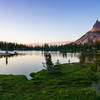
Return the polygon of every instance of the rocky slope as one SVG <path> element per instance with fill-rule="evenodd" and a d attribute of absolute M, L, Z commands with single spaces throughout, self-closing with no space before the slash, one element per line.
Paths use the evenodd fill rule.
<path fill-rule="evenodd" d="M 80 44 L 84 44 L 82 45 L 87 44 L 94 44 L 98 42 L 100 42 L 100 21 L 97 20 L 95 24 L 94 24 L 92 29 L 84 35 L 79 39 L 74 42 L 74 43 L 79 45 Z"/>

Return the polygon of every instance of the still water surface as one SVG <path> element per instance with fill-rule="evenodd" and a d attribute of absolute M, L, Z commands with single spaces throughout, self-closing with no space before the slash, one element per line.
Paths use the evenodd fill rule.
<path fill-rule="evenodd" d="M 0 57 L 0 74 L 6 74 L 21 75 L 25 75 L 28 79 L 30 78 L 29 74 L 32 72 L 37 72 L 45 68 L 43 67 L 42 63 L 45 62 L 44 56 L 44 52 L 40 51 L 17 51 L 17 52 L 22 54 L 14 56 L 8 57 Z M 68 63 L 69 59 L 71 63 L 73 62 L 77 62 L 81 61 L 79 59 L 79 55 L 81 54 L 77 53 L 68 53 L 64 54 L 57 52 L 51 52 L 53 64 L 54 62 L 55 64 L 58 59 L 60 62 L 61 63 Z"/>

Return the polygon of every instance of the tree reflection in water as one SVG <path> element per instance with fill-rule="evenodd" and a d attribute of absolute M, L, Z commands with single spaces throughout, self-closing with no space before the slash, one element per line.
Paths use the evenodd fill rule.
<path fill-rule="evenodd" d="M 7 66 L 9 62 L 9 58 L 20 56 L 25 56 L 27 54 L 23 53 L 18 53 L 9 55 L 2 56 L 4 55 L 0 56 L 0 58 L 5 58 L 5 62 L 6 66 Z"/>
<path fill-rule="evenodd" d="M 80 63 L 92 63 L 90 62 L 95 61 L 99 58 L 100 58 L 100 54 L 92 53 L 94 54 L 90 53 L 92 54 L 86 53 L 81 53 L 80 58 Z"/>

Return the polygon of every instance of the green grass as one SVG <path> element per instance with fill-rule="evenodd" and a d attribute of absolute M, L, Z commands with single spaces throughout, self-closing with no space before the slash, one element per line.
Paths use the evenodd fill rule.
<path fill-rule="evenodd" d="M 56 66 L 55 65 L 56 71 L 58 68 L 58 72 L 55 73 L 55 72 L 51 74 L 49 73 L 45 70 L 43 70 L 37 73 L 31 73 L 32 78 L 31 80 L 27 80 L 25 76 L 21 75 L 0 75 L 0 100 L 100 100 L 100 95 L 96 93 L 95 89 L 92 89 L 96 86 L 92 87 L 92 83 L 97 81 L 92 80 L 89 75 L 90 70 L 91 66 L 92 65 L 87 64 L 83 64 L 75 63 L 73 64 L 64 64 Z M 100 79 L 100 76 L 99 77 Z"/>

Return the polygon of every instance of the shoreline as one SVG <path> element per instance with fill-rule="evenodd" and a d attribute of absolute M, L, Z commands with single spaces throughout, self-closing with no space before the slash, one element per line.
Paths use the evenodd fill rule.
<path fill-rule="evenodd" d="M 7 56 L 16 55 L 18 53 L 0 53 L 0 56 Z"/>

